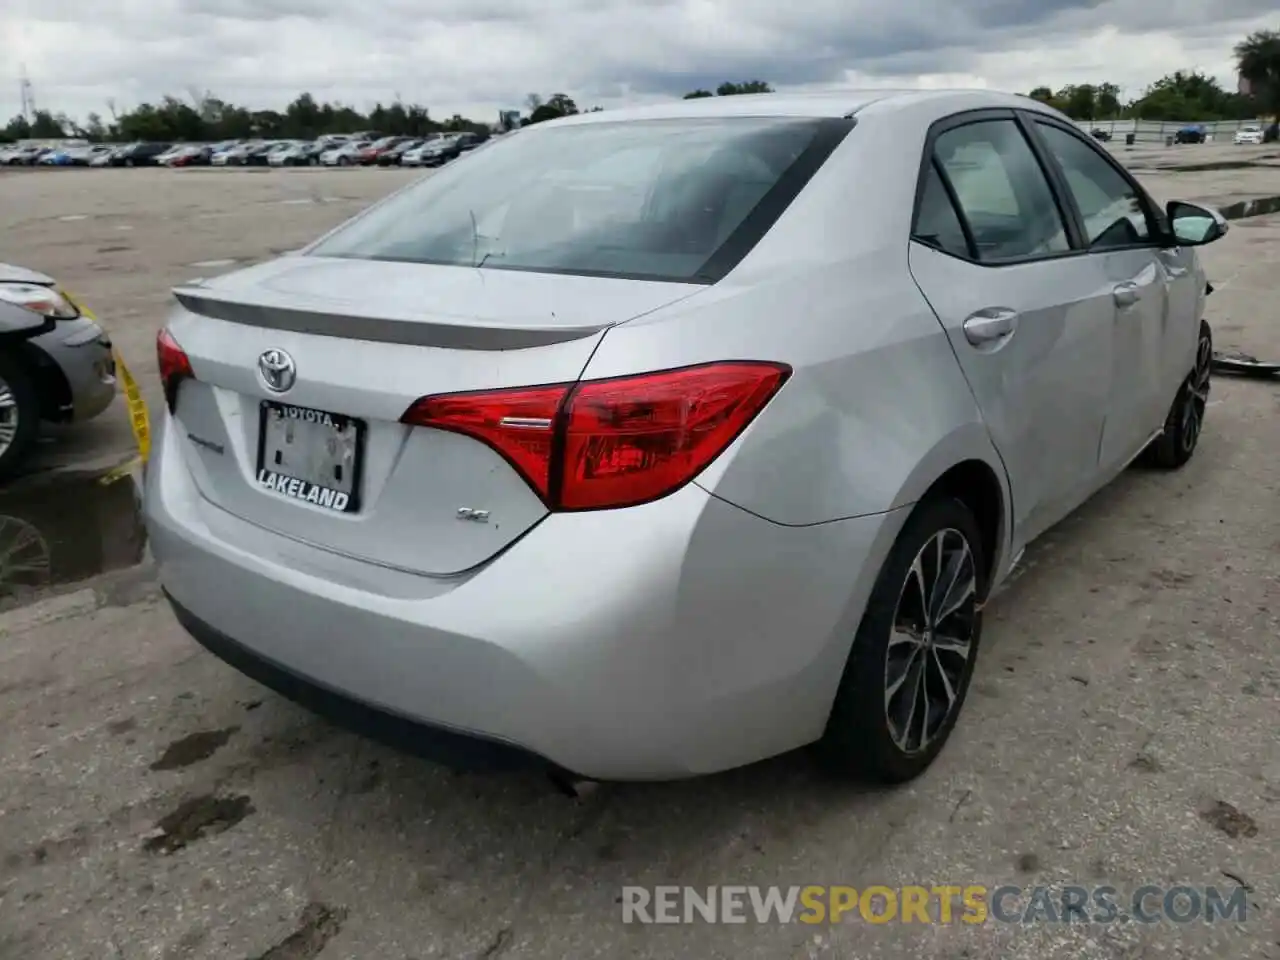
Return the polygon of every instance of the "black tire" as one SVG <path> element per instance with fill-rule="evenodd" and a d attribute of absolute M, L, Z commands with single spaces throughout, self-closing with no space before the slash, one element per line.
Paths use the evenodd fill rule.
<path fill-rule="evenodd" d="M 7 446 L 0 450 L 0 479 L 6 479 L 12 476 L 26 457 L 38 435 L 40 416 L 40 402 L 34 381 L 22 363 L 15 357 L 0 350 L 0 379 L 13 397 L 17 420 L 15 433 Z"/>
<path fill-rule="evenodd" d="M 909 781 L 926 770 L 944 746 L 963 707 L 978 654 L 982 627 L 981 601 L 986 595 L 988 576 L 980 529 L 970 508 L 949 496 L 924 499 L 908 518 L 878 576 L 856 634 L 818 753 L 821 763 L 832 772 L 866 781 L 893 784 Z M 930 579 L 958 588 L 971 582 L 958 609 L 928 627 L 924 589 L 914 585 Z M 928 704 L 934 692 L 947 702 L 944 710 L 936 703 L 921 711 L 921 734 L 912 741 L 916 705 L 922 701 Z M 935 548 L 939 537 L 946 546 L 944 565 L 939 567 Z M 891 674 L 902 678 L 896 693 L 890 694 Z M 922 561 L 919 580 L 913 567 L 918 556 Z M 895 729 L 890 714 L 907 721 Z M 956 581 L 948 581 L 952 569 L 960 576 Z M 947 599 L 946 588 L 934 601 Z"/>
<path fill-rule="evenodd" d="M 1195 364 L 1180 386 L 1168 412 L 1162 432 L 1144 451 L 1142 459 L 1146 465 L 1165 470 L 1177 469 L 1188 463 L 1195 451 L 1202 431 L 1210 389 L 1213 359 L 1212 336 L 1210 325 L 1202 319 L 1200 325 Z"/>

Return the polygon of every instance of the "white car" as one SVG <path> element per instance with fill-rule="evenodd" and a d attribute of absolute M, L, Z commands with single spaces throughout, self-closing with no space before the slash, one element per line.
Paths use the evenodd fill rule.
<path fill-rule="evenodd" d="M 298 163 L 307 163 L 307 150 L 309 145 L 301 141 L 288 141 L 280 143 L 267 154 L 266 161 L 269 166 L 278 167 Z"/>
<path fill-rule="evenodd" d="M 433 150 L 439 138 L 435 138 L 425 141 L 416 147 L 409 150 L 402 154 L 400 162 L 402 166 L 413 167 L 422 166 L 424 163 L 424 156 L 428 151 Z"/>
<path fill-rule="evenodd" d="M 1236 145 L 1261 145 L 1264 141 L 1264 136 L 1262 128 L 1257 125 L 1247 125 L 1237 130 L 1234 136 L 1233 143 Z"/>
<path fill-rule="evenodd" d="M 155 157 L 154 161 L 157 166 L 168 166 L 171 160 L 183 153 L 189 148 L 189 144 L 182 143 L 173 145 L 159 155 Z"/>
<path fill-rule="evenodd" d="M 320 154 L 320 164 L 327 166 L 344 166 L 355 165 L 358 161 L 358 156 L 361 151 L 370 145 L 373 141 L 359 140 L 346 143 Z"/>
<path fill-rule="evenodd" d="M 417 166 L 434 166 L 439 165 L 441 157 L 446 154 L 455 142 L 461 138 L 459 134 L 451 134 L 433 139 L 421 147 L 402 158 L 402 165 Z M 408 162 L 411 153 L 412 161 Z"/>
<path fill-rule="evenodd" d="M 261 141 L 259 141 L 230 145 L 227 149 L 216 152 L 211 159 L 212 166 L 245 165 L 248 154 L 261 145 Z"/>

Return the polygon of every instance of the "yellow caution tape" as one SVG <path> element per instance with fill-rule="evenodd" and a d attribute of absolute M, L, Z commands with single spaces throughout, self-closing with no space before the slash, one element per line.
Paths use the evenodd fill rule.
<path fill-rule="evenodd" d="M 138 450 L 138 456 L 104 476 L 102 482 L 109 483 L 131 472 L 137 464 L 146 464 L 150 451 L 150 428 L 147 407 L 137 383 L 128 368 L 118 348 L 113 345 L 112 351 L 117 377 L 123 388 L 132 430 Z M 75 305 L 85 318 L 101 323 L 92 311 L 63 290 L 63 295 Z"/>
<path fill-rule="evenodd" d="M 145 464 L 149 458 L 150 448 L 150 432 L 148 410 L 137 383 L 124 361 L 118 349 L 113 347 L 113 351 L 118 377 L 124 389 L 131 426 L 139 452 L 139 460 Z"/>
<path fill-rule="evenodd" d="M 141 457 L 134 457 L 99 477 L 98 481 L 100 485 L 108 485 L 130 476 L 142 465 Z"/>

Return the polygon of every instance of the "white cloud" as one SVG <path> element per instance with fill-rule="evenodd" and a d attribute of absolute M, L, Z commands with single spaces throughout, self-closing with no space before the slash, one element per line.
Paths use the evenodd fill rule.
<path fill-rule="evenodd" d="M 768 0 L 362 0 L 114 0 L 4 0 L 0 14 L 0 120 L 19 112 L 18 72 L 25 65 L 39 106 L 82 118 L 92 110 L 105 115 L 109 98 L 121 109 L 193 88 L 254 107 L 282 107 L 301 90 L 364 108 L 400 97 L 429 106 L 437 117 L 457 112 L 486 118 L 502 107 L 519 107 L 528 92 L 567 92 L 584 106 L 653 100 L 726 80 L 765 79 L 780 87 L 973 85 L 1023 91 L 1040 84 L 1110 81 L 1135 96 L 1151 81 L 1176 69 L 1201 69 L 1233 87 L 1232 45 L 1254 28 L 1276 26 L 1273 0 L 1045 0 L 807 0 L 789 4 Z"/>

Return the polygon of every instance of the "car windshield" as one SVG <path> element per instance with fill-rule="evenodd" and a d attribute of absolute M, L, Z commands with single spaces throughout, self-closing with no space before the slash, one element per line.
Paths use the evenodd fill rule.
<path fill-rule="evenodd" d="M 716 281 L 762 237 L 818 164 L 797 162 L 810 150 L 829 151 L 840 139 L 820 136 L 832 122 L 805 118 L 721 118 L 589 123 L 528 130 L 447 168 L 343 227 L 307 252 L 311 255 L 585 275 L 708 283 Z M 848 130 L 848 121 L 838 121 L 839 131 Z"/>

